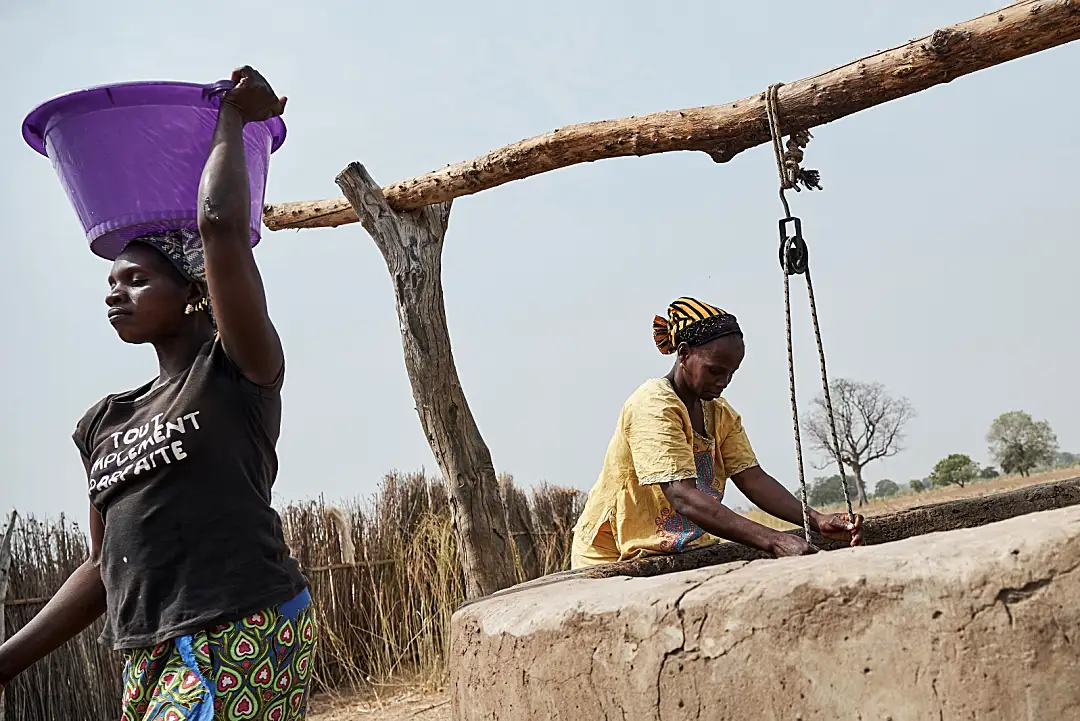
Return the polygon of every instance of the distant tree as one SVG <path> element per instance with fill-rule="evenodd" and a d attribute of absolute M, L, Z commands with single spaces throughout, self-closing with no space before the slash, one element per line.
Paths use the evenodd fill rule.
<path fill-rule="evenodd" d="M 817 478 L 808 488 L 808 503 L 814 507 L 845 504 L 843 486 L 839 475 L 835 474 L 833 476 Z M 854 479 L 848 478 L 848 489 L 853 501 L 856 493 Z"/>
<path fill-rule="evenodd" d="M 1057 458 L 1058 442 L 1055 434 L 1047 421 L 1034 421 L 1031 415 L 1022 411 L 1013 411 L 1002 414 L 992 424 L 987 436 L 991 455 L 1005 473 L 1018 473 L 1027 477 L 1036 467 L 1052 465 Z"/>
<path fill-rule="evenodd" d="M 920 493 L 927 489 L 927 484 L 923 480 L 917 479 L 912 479 L 909 483 L 909 487 L 913 493 Z"/>
<path fill-rule="evenodd" d="M 1056 460 L 1056 464 L 1058 467 L 1065 468 L 1080 465 L 1080 454 L 1078 454 L 1067 452 L 1058 452 Z"/>
<path fill-rule="evenodd" d="M 874 497 L 880 499 L 893 497 L 900 492 L 900 486 L 895 482 L 889 479 L 882 479 L 875 484 Z"/>
<path fill-rule="evenodd" d="M 939 486 L 957 485 L 963 487 L 976 478 L 979 472 L 979 467 L 970 457 L 964 454 L 952 454 L 936 463 L 929 479 L 934 485 Z"/>
<path fill-rule="evenodd" d="M 979 478 L 983 480 L 991 480 L 1000 477 L 1000 474 L 994 466 L 986 466 L 979 471 Z"/>
<path fill-rule="evenodd" d="M 813 409 L 803 421 L 813 446 L 828 459 L 822 467 L 833 465 L 838 455 L 845 466 L 854 475 L 859 506 L 867 502 L 867 492 L 862 470 L 871 462 L 892 456 L 902 450 L 903 428 L 916 414 L 906 398 L 892 398 L 882 384 L 840 379 L 830 385 L 840 448 L 835 448 L 823 395 L 815 399 Z"/>

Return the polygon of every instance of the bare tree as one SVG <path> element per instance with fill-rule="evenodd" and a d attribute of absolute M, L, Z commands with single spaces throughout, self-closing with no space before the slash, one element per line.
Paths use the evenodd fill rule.
<path fill-rule="evenodd" d="M 867 502 L 867 492 L 862 470 L 871 462 L 892 456 L 902 450 L 903 432 L 905 424 L 917 414 L 906 398 L 892 398 L 881 383 L 868 383 L 839 378 L 830 385 L 831 398 L 834 408 L 839 449 L 834 445 L 824 398 L 820 396 L 815 399 L 813 409 L 803 422 L 813 446 L 828 458 L 822 468 L 835 464 L 837 455 L 855 478 L 860 506 Z"/>

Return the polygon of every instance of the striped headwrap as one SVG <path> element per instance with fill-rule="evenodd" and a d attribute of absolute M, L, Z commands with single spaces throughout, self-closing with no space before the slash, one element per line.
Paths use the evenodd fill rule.
<path fill-rule="evenodd" d="M 720 337 L 742 333 L 735 316 L 721 309 L 690 297 L 682 297 L 669 304 L 667 318 L 656 316 L 653 322 L 654 340 L 659 351 L 666 355 L 675 353 L 679 344 L 685 343 L 692 347 L 702 345 Z"/>

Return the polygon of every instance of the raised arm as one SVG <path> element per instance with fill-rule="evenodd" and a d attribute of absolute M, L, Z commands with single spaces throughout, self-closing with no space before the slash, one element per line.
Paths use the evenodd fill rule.
<path fill-rule="evenodd" d="M 37 615 L 14 635 L 0 646 L 0 689 L 22 672 L 85 629 L 106 611 L 106 593 L 100 574 L 100 552 L 104 530 L 104 522 L 96 509 L 91 505 L 90 516 L 91 553 L 89 558 L 72 573 L 52 598 Z"/>
<path fill-rule="evenodd" d="M 198 224 L 203 243 L 211 306 L 225 351 L 248 379 L 257 384 L 270 384 L 279 377 L 284 364 L 281 342 L 268 314 L 263 284 L 250 245 L 250 193 L 243 137 L 244 124 L 281 115 L 287 99 L 277 97 L 264 78 L 249 66 L 233 72 L 234 88 L 225 95 L 221 105 L 209 155 L 201 177 L 198 200 Z"/>

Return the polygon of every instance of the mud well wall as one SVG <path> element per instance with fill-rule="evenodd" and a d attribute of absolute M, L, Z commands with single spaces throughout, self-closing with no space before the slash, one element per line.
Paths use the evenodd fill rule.
<path fill-rule="evenodd" d="M 868 529 L 873 546 L 776 561 L 730 558 L 737 546 L 584 574 L 571 574 L 516 588 L 462 607 L 453 617 L 452 683 L 456 718 L 797 719 L 1080 718 L 1080 512 L 1079 478 L 979 499 L 938 504 L 874 520 Z"/>

